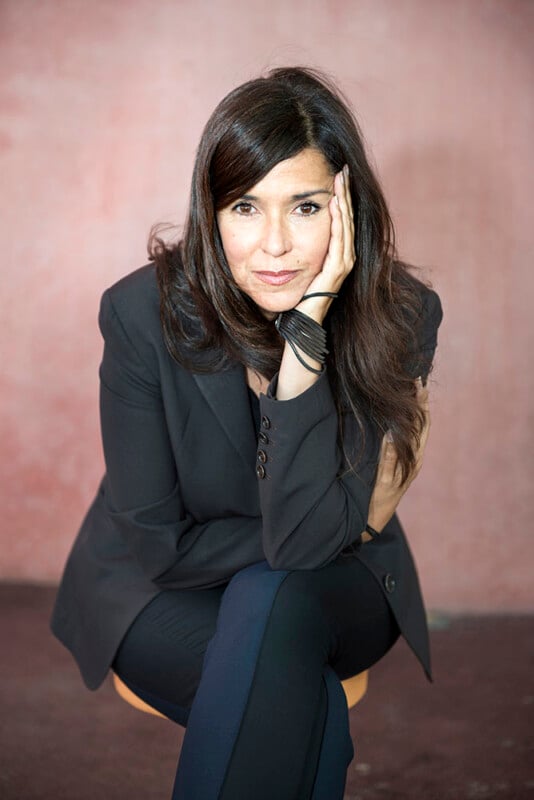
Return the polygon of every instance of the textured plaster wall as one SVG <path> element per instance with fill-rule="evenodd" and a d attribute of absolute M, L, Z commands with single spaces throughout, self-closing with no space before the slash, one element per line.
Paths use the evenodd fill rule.
<path fill-rule="evenodd" d="M 273 65 L 306 63 L 328 70 L 337 78 L 357 112 L 391 206 L 402 256 L 424 267 L 442 297 L 446 315 L 432 390 L 433 429 L 424 470 L 400 508 L 417 559 L 428 604 L 433 608 L 508 611 L 534 608 L 531 577 L 534 537 L 532 518 L 532 289 L 534 284 L 532 207 L 534 120 L 534 5 L 527 0 L 332 0 L 328 2 L 193 2 L 189 0 L 4 0 L 0 5 L 0 161 L 2 252 L 1 489 L 0 578 L 55 581 L 102 470 L 97 411 L 97 370 L 102 346 L 95 321 L 100 293 L 114 280 L 145 262 L 145 239 L 153 221 L 183 219 L 195 146 L 210 111 L 231 87 Z"/>

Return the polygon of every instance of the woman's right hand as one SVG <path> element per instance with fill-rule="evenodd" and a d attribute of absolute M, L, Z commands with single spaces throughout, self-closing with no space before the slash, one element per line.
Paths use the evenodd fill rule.
<path fill-rule="evenodd" d="M 420 378 L 416 380 L 417 397 L 425 418 L 424 426 L 421 433 L 420 442 L 416 452 L 416 462 L 413 470 L 404 484 L 400 486 L 400 470 L 397 463 L 397 457 L 395 447 L 388 434 L 383 437 L 375 484 L 369 507 L 368 524 L 379 533 L 394 514 L 401 499 L 421 469 L 430 426 L 430 419 L 428 397 L 428 389 L 424 387 Z M 365 531 L 361 536 L 362 542 L 370 541 L 372 537 Z"/>

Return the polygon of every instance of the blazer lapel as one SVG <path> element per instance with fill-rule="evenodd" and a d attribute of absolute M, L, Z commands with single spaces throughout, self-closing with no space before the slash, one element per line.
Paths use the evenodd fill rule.
<path fill-rule="evenodd" d="M 228 369 L 213 373 L 194 373 L 193 377 L 212 411 L 218 419 L 232 444 L 249 468 L 254 472 L 256 453 L 257 441 L 251 412 L 244 367 L 238 363 Z"/>

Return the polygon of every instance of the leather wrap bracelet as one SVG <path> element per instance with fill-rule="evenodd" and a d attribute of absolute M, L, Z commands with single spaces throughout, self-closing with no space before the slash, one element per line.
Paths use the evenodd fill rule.
<path fill-rule="evenodd" d="M 326 332 L 320 324 L 299 310 L 293 309 L 279 314 L 275 321 L 275 326 L 282 337 L 290 346 L 296 358 L 307 370 L 317 374 L 322 373 L 326 356 L 329 352 L 326 346 Z M 337 293 L 331 292 L 313 292 L 302 296 L 301 301 L 316 297 L 326 297 L 337 298 Z M 321 368 L 317 369 L 306 362 L 298 352 L 297 348 L 320 364 Z"/>
<path fill-rule="evenodd" d="M 308 294 L 304 295 L 301 299 L 301 301 L 312 298 L 317 297 L 324 297 L 337 298 L 338 294 L 334 292 L 315 292 Z"/>
<path fill-rule="evenodd" d="M 322 373 L 326 356 L 329 352 L 326 346 L 326 332 L 321 325 L 299 310 L 293 309 L 279 314 L 275 321 L 275 326 L 282 337 L 290 346 L 298 361 L 308 370 L 316 374 Z M 297 349 L 322 365 L 318 370 L 303 359 Z"/>

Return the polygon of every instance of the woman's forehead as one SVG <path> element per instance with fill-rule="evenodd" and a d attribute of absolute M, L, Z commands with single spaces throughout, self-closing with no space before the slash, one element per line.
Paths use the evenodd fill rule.
<path fill-rule="evenodd" d="M 333 182 L 333 173 L 329 164 L 324 155 L 318 150 L 314 148 L 306 148 L 293 157 L 279 162 L 259 181 L 246 191 L 246 198 L 252 200 L 272 195 L 293 200 L 303 199 L 311 194 L 326 193 L 331 194 Z"/>

